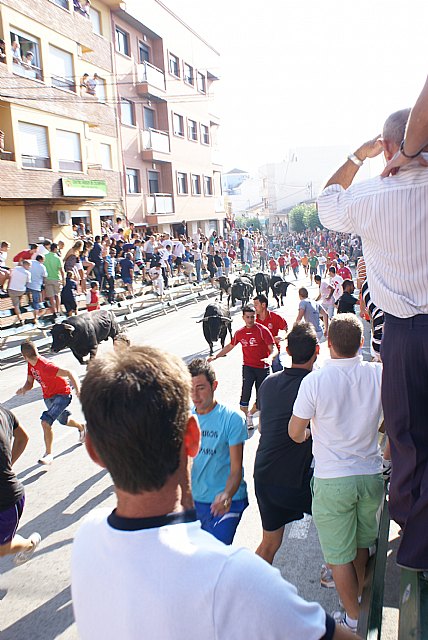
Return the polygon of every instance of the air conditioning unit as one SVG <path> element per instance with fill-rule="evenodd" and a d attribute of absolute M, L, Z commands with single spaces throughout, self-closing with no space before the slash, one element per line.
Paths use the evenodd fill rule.
<path fill-rule="evenodd" d="M 55 212 L 56 216 L 57 224 L 60 226 L 65 226 L 70 224 L 71 222 L 71 212 L 68 210 L 58 210 Z"/>

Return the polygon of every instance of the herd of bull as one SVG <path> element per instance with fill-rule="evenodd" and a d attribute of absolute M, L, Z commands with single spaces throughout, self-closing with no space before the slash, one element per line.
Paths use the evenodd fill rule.
<path fill-rule="evenodd" d="M 228 277 L 220 275 L 217 279 L 220 290 L 220 302 L 215 302 L 207 305 L 203 319 L 198 322 L 203 322 L 203 334 L 210 348 L 210 355 L 213 355 L 213 343 L 219 340 L 223 349 L 228 330 L 232 338 L 231 325 L 232 321 L 229 309 L 230 305 L 235 306 L 237 301 L 241 301 L 242 308 L 248 303 L 255 290 L 257 295 L 265 294 L 268 298 L 270 289 L 279 307 L 284 304 L 283 298 L 287 295 L 288 286 L 296 286 L 284 280 L 281 276 L 275 275 L 270 277 L 266 274 L 259 272 L 253 277 L 246 275 L 239 276 L 231 283 Z M 227 296 L 227 307 L 221 304 L 223 300 L 223 296 Z"/>

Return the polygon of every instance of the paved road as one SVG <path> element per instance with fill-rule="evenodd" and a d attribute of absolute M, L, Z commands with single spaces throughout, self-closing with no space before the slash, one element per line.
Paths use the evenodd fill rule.
<path fill-rule="evenodd" d="M 26 451 L 16 465 L 16 471 L 26 487 L 27 502 L 19 531 L 25 536 L 37 530 L 44 537 L 39 551 L 29 563 L 15 568 L 10 559 L 0 559 L 0 628 L 2 640 L 49 640 L 55 638 L 70 640 L 78 637 L 73 619 L 70 591 L 70 555 L 72 539 L 83 516 L 97 506 L 113 507 L 115 502 L 111 481 L 107 473 L 89 460 L 84 447 L 78 445 L 76 430 L 55 425 L 55 462 L 50 469 L 41 468 L 36 461 L 44 451 L 39 419 L 43 405 L 39 387 L 22 397 L 14 396 L 15 390 L 25 381 L 26 369 L 23 364 L 15 364 L 2 373 L 0 401 L 15 412 L 30 435 L 30 441 Z M 287 526 L 283 544 L 275 563 L 285 577 L 295 584 L 305 598 L 319 601 L 329 611 L 337 608 L 338 598 L 334 589 L 322 589 L 319 584 L 319 573 L 322 557 L 313 521 L 309 519 Z M 175 353 L 188 360 L 193 357 L 209 355 L 203 338 L 201 325 L 195 323 L 202 315 L 207 302 L 201 302 L 146 322 L 128 330 L 133 344 L 149 344 Z M 253 489 L 252 472 L 258 440 L 257 433 L 246 445 L 244 463 L 250 498 L 250 506 L 245 512 L 236 537 L 236 542 L 254 551 L 260 540 L 261 526 Z M 215 362 L 219 382 L 218 399 L 238 407 L 241 379 L 241 355 L 236 348 L 228 357 Z M 394 589 L 388 589 L 386 601 L 388 605 L 384 639 L 396 638 L 395 626 L 397 597 Z M 298 303 L 297 289 L 290 288 L 286 304 L 280 311 L 291 325 L 296 316 Z M 83 378 L 85 370 L 68 351 L 51 358 L 60 367 L 72 368 Z M 388 580 L 391 585 L 396 584 L 393 559 L 396 547 L 396 532 L 393 532 Z M 234 314 L 233 330 L 241 327 L 241 314 L 237 308 Z M 72 405 L 73 416 L 82 418 L 79 402 L 74 399 Z M 109 351 L 112 343 L 101 345 L 100 352 Z M 295 284 L 308 286 L 308 282 L 302 279 Z M 326 357 L 327 349 L 324 343 L 321 358 Z M 248 604 L 243 584 L 243 603 Z M 315 296 L 315 288 L 309 291 Z"/>

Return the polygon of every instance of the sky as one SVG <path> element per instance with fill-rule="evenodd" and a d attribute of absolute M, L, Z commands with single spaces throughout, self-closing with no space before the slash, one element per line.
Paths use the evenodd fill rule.
<path fill-rule="evenodd" d="M 428 0 L 278 0 L 162 0 L 169 7 L 221 53 L 215 112 L 221 116 L 221 141 L 224 171 L 237 167 L 252 172 L 265 162 L 280 162 L 288 157 L 289 150 L 298 147 L 349 145 L 350 151 L 381 132 L 384 119 L 394 111 L 414 104 L 428 73 L 428 43 L 426 35 L 428 20 Z"/>

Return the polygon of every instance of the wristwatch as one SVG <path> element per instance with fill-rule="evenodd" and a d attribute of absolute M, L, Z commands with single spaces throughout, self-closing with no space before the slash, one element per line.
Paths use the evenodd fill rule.
<path fill-rule="evenodd" d="M 352 153 L 348 155 L 347 159 L 354 163 L 356 166 L 360 167 L 363 165 L 363 161 L 359 158 L 353 153 Z"/>
<path fill-rule="evenodd" d="M 409 159 L 413 159 L 420 155 L 420 154 L 422 150 L 418 151 L 416 154 L 412 155 L 407 154 L 404 150 L 404 146 L 405 140 L 403 139 L 400 146 L 400 151 L 405 158 Z"/>

